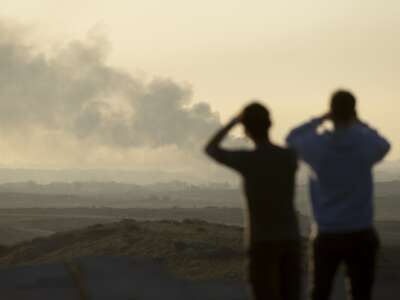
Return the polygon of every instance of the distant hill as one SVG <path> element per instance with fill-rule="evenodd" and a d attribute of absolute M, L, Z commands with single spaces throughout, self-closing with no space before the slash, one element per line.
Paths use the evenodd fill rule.
<path fill-rule="evenodd" d="M 0 209 L 5 208 L 62 208 L 81 207 L 150 208 L 154 209 L 179 207 L 184 208 L 219 207 L 243 208 L 245 204 L 242 191 L 238 188 L 227 184 L 194 185 L 180 181 L 167 182 L 144 185 L 116 182 L 55 182 L 47 184 L 38 184 L 34 182 L 0 183 Z M 376 203 L 376 216 L 378 220 L 400 220 L 400 181 L 389 181 L 385 182 L 377 182 L 375 186 Z M 308 215 L 310 211 L 308 188 L 304 185 L 299 185 L 297 191 L 297 200 L 298 208 L 302 214 Z"/>
<path fill-rule="evenodd" d="M 144 170 L 104 169 L 46 169 L 20 168 L 16 169 L 8 168 L 0 168 L 0 183 L 17 182 L 31 181 L 46 184 L 53 182 L 75 182 L 79 181 L 110 182 L 116 181 L 125 183 L 148 184 L 159 182 L 163 182 L 179 180 L 184 180 L 188 182 L 199 182 L 200 180 L 195 174 L 191 174 L 179 172 L 172 172 L 156 170 Z"/>
<path fill-rule="evenodd" d="M 194 185 L 178 181 L 169 182 L 145 185 L 131 184 L 116 182 L 55 182 L 47 184 L 40 184 L 33 182 L 21 182 L 0 184 L 0 208 L 64 207 L 88 207 L 92 206 L 99 207 L 118 207 L 122 208 L 131 207 L 149 207 L 153 208 L 172 207 L 194 207 L 217 206 L 238 207 L 242 206 L 242 193 L 236 189 L 227 184 Z"/>
<path fill-rule="evenodd" d="M 222 168 L 217 168 L 207 169 L 207 172 L 201 171 L 195 173 L 169 170 L 131 169 L 109 169 L 105 168 L 93 169 L 57 169 L 23 168 L 11 168 L 4 166 L 0 166 L 0 184 L 12 182 L 26 182 L 30 181 L 45 184 L 56 182 L 65 182 L 69 183 L 78 182 L 111 182 L 132 183 L 140 185 L 153 184 L 160 182 L 183 181 L 192 184 L 199 185 L 212 182 L 222 183 L 226 182 L 236 185 L 239 181 L 239 176 Z M 394 161 L 383 161 L 378 165 L 375 171 L 375 179 L 380 182 L 387 181 L 400 180 L 400 160 Z M 301 185 L 307 182 L 307 168 L 302 162 L 298 174 L 298 180 Z"/>

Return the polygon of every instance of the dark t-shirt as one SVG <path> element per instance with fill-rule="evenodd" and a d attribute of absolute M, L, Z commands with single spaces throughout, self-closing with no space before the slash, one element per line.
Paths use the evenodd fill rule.
<path fill-rule="evenodd" d="M 269 144 L 258 146 L 255 150 L 230 151 L 219 149 L 213 156 L 219 162 L 237 171 L 242 175 L 245 195 L 247 200 L 248 212 L 247 220 L 248 242 L 252 243 L 265 241 L 278 240 L 291 240 L 299 238 L 299 231 L 296 212 L 294 206 L 294 197 L 295 175 L 297 167 L 297 158 L 295 153 L 291 150 Z"/>

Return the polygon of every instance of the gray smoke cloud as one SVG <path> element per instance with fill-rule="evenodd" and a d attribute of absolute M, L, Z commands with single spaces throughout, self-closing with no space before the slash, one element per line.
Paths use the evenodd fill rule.
<path fill-rule="evenodd" d="M 210 105 L 204 102 L 192 104 L 192 92 L 190 86 L 177 83 L 170 79 L 156 78 L 150 81 L 138 80 L 123 70 L 107 65 L 107 58 L 109 44 L 100 37 L 92 36 L 86 40 L 72 41 L 50 54 L 41 53 L 27 43 L 23 35 L 0 24 L 0 129 L 3 134 L 15 131 L 43 130 L 64 132 L 77 138 L 112 147 L 135 147 L 142 146 L 159 147 L 167 145 L 175 145 L 181 149 L 190 149 L 204 141 L 220 123 L 218 114 L 212 111 Z"/>

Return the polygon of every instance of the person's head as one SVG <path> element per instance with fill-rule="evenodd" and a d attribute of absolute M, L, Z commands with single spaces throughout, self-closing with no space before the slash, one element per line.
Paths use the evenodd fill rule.
<path fill-rule="evenodd" d="M 348 91 L 344 90 L 339 90 L 334 92 L 331 98 L 330 113 L 331 118 L 335 125 L 343 126 L 348 125 L 355 121 L 357 119 L 356 104 L 356 100 L 352 93 Z"/>
<path fill-rule="evenodd" d="M 250 137 L 253 141 L 257 141 L 264 140 L 268 137 L 268 131 L 272 124 L 270 117 L 270 114 L 267 108 L 261 104 L 257 102 L 253 102 L 245 107 L 242 112 L 241 117 L 241 121 L 245 129 L 246 135 Z"/>

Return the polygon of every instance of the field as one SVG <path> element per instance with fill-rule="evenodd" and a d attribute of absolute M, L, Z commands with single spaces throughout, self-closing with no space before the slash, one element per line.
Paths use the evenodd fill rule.
<path fill-rule="evenodd" d="M 6 209 L 0 210 L 0 256 L 0 268 L 67 261 L 72 258 L 92 256 L 120 256 L 147 257 L 162 262 L 180 278 L 192 280 L 243 280 L 245 276 L 245 254 L 243 250 L 243 213 L 241 209 L 208 207 L 199 209 L 176 208 L 170 209 L 146 209 L 84 208 L 52 209 Z M 379 299 L 393 299 L 393 292 L 397 291 L 400 278 L 400 222 L 378 222 L 377 226 L 381 234 L 382 244 L 376 290 Z M 307 235 L 308 221 L 307 217 L 301 217 L 304 237 L 304 251 L 307 251 Z"/>

